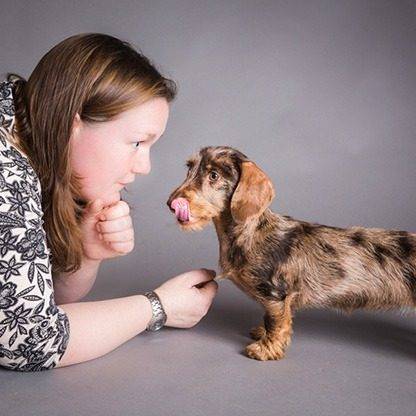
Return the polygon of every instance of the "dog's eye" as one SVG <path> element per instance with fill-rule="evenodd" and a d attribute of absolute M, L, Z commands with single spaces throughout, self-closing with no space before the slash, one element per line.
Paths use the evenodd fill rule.
<path fill-rule="evenodd" d="M 219 177 L 218 173 L 214 171 L 211 171 L 209 174 L 209 180 L 214 181 L 216 181 Z"/>

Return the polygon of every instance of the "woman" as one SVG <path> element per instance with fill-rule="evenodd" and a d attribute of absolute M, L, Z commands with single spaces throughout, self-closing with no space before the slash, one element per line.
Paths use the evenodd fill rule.
<path fill-rule="evenodd" d="M 152 292 L 102 301 L 77 303 L 92 287 L 102 260 L 130 253 L 134 246 L 134 234 L 128 204 L 120 200 L 120 190 L 138 174 L 147 175 L 150 171 L 149 149 L 163 135 L 169 115 L 169 104 L 176 95 L 175 84 L 162 76 L 149 60 L 125 42 L 105 34 L 81 34 L 66 39 L 50 50 L 40 61 L 27 81 L 11 73 L 0 88 L 0 366 L 20 371 L 38 371 L 74 364 L 102 356 L 146 329 L 155 331 L 164 325 L 181 328 L 193 327 L 207 312 L 219 286 L 213 279 L 215 272 L 205 269 L 194 270 L 172 278 Z"/>

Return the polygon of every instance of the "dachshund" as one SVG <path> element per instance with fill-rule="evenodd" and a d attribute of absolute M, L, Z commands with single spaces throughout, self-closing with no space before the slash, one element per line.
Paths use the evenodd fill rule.
<path fill-rule="evenodd" d="M 273 184 L 266 174 L 240 151 L 228 146 L 205 147 L 186 161 L 187 175 L 183 183 L 172 192 L 167 202 L 169 209 L 175 213 L 177 221 L 183 231 L 194 231 L 202 229 L 213 220 L 219 241 L 219 263 L 222 273 L 219 277 L 228 278 L 238 287 L 264 307 L 263 324 L 250 330 L 250 336 L 255 340 L 244 349 L 248 357 L 259 360 L 277 360 L 283 358 L 292 336 L 292 317 L 296 309 L 313 307 L 337 309 L 349 313 L 359 308 L 377 310 L 387 310 L 399 307 L 403 310 L 416 307 L 416 233 L 355 226 L 347 228 L 341 228 L 303 221 L 272 212 L 268 207 L 275 196 Z"/>

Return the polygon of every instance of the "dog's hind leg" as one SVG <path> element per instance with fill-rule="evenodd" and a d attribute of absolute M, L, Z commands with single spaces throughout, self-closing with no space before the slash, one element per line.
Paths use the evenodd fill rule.
<path fill-rule="evenodd" d="M 263 304 L 266 310 L 264 318 L 264 326 L 259 326 L 250 332 L 253 337 L 259 337 L 257 341 L 251 344 L 246 347 L 246 354 L 251 358 L 262 360 L 277 360 L 283 358 L 286 349 L 290 344 L 292 332 L 292 314 L 291 305 L 297 293 L 291 293 L 282 301 L 269 301 Z"/>

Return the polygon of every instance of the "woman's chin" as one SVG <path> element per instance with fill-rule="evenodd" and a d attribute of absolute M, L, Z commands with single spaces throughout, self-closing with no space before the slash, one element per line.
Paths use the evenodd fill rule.
<path fill-rule="evenodd" d="M 120 192 L 115 192 L 115 193 L 111 195 L 107 195 L 100 198 L 101 199 L 103 200 L 104 206 L 111 206 L 118 203 L 118 202 L 122 200 Z"/>

